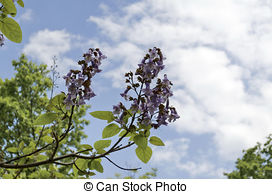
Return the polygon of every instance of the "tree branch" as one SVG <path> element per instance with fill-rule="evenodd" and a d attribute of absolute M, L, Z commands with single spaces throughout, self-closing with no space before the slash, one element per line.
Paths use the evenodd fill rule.
<path fill-rule="evenodd" d="M 117 167 L 123 170 L 134 171 L 141 169 L 142 168 L 135 168 L 131 169 L 127 168 L 124 168 L 118 165 L 111 160 L 106 156 L 104 156 L 108 161 Z"/>

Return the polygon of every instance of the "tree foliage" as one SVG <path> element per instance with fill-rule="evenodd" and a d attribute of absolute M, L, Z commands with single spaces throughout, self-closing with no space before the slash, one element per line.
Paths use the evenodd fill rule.
<path fill-rule="evenodd" d="M 37 118 L 42 118 L 38 116 L 47 111 L 50 100 L 47 95 L 48 91 L 53 87 L 52 82 L 48 75 L 49 72 L 46 65 L 37 65 L 34 63 L 28 61 L 26 57 L 23 54 L 18 61 L 13 61 L 12 64 L 15 70 L 15 75 L 12 79 L 0 80 L 0 135 L 1 161 L 6 160 L 10 160 L 31 152 L 37 148 L 53 141 L 52 134 L 52 130 L 50 127 L 42 126 L 37 126 L 33 124 Z M 70 166 L 59 166 L 55 164 L 39 167 L 39 166 L 27 169 L 0 169 L 0 176 L 6 178 L 72 178 L 75 176 L 69 171 L 73 168 Z M 83 131 L 83 129 L 89 122 L 81 118 L 85 115 L 87 107 L 82 106 L 82 107 L 76 110 L 73 117 L 74 129 L 60 146 L 56 154 L 65 154 L 72 151 L 70 149 L 80 149 L 80 143 L 86 136 Z M 43 160 L 49 156 L 51 151 L 47 150 L 42 154 L 35 154 L 17 161 L 18 163 L 23 164 L 30 162 L 35 162 Z M 59 133 L 67 123 L 65 120 L 53 126 L 54 133 Z M 57 100 L 56 98 L 51 100 Z"/>
<path fill-rule="evenodd" d="M 253 147 L 243 151 L 244 155 L 243 154 L 242 158 L 238 158 L 236 162 L 236 170 L 233 171 L 229 173 L 224 173 L 224 175 L 228 177 L 230 179 L 250 179 L 248 178 L 257 179 L 271 179 L 272 177 L 272 134 L 271 134 L 267 137 L 267 141 L 263 144 L 257 143 L 257 145 Z"/>
<path fill-rule="evenodd" d="M 15 0 L 0 0 L 0 31 L 1 32 L 10 40 L 14 42 L 19 43 L 22 41 L 22 32 L 20 26 L 13 18 L 14 17 L 17 15 L 17 11 L 15 3 Z M 0 46 L 2 46 L 4 43 L 4 38 L 2 34 L 0 32 Z M 24 4 L 22 0 L 16 0 L 17 4 L 22 7 L 24 7 Z"/>

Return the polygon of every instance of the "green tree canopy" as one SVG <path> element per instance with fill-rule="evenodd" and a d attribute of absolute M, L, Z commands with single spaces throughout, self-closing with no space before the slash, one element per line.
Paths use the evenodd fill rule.
<path fill-rule="evenodd" d="M 272 177 L 272 160 L 271 162 L 272 156 L 272 134 L 271 134 L 267 137 L 267 141 L 262 145 L 261 143 L 257 143 L 257 145 L 249 149 L 243 151 L 244 153 L 245 154 L 241 157 L 243 158 L 238 158 L 236 162 L 236 169 L 233 171 L 229 173 L 224 173 L 224 175 L 228 177 L 230 179 L 247 179 L 251 178 L 256 179 L 271 179 Z"/>
<path fill-rule="evenodd" d="M 15 75 L 13 78 L 4 80 L 0 79 L 0 146 L 1 156 L 0 160 L 9 160 L 20 156 L 28 152 L 33 148 L 37 148 L 44 145 L 52 140 L 51 135 L 52 131 L 49 127 L 32 125 L 33 123 L 41 113 L 45 112 L 50 99 L 48 98 L 47 93 L 53 88 L 52 81 L 48 76 L 49 72 L 46 65 L 43 64 L 39 65 L 28 61 L 26 57 L 23 54 L 18 61 L 13 61 L 12 64 L 15 70 Z M 27 169 L 0 169 L 0 177 L 9 178 L 69 178 L 78 177 L 71 173 L 70 174 L 71 166 L 60 166 L 56 164 L 51 164 L 40 167 L 35 167 Z M 88 124 L 88 120 L 82 119 L 86 112 L 87 106 L 81 106 L 81 108 L 76 109 L 73 118 L 73 123 L 74 129 L 67 136 L 60 146 L 57 154 L 64 154 L 71 151 L 72 148 L 80 149 L 80 143 L 82 139 L 87 137 L 83 131 L 84 126 Z M 20 160 L 19 163 L 25 163 L 43 160 L 45 158 L 50 154 L 50 149 L 44 154 L 36 154 Z M 67 124 L 67 120 L 54 125 L 55 133 L 59 133 Z"/>

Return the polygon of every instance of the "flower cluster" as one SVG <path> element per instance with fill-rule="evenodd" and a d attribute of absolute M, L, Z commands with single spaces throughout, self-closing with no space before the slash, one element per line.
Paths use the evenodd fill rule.
<path fill-rule="evenodd" d="M 101 68 L 100 70 L 99 67 L 101 64 L 101 60 L 105 59 L 106 57 L 107 56 L 103 55 L 101 51 L 97 48 L 96 49 L 90 48 L 87 53 L 83 53 L 84 60 L 77 61 L 79 62 L 77 63 L 81 66 L 81 70 L 70 70 L 66 76 L 63 76 L 66 82 L 66 86 L 68 87 L 68 93 L 66 98 L 64 101 L 68 109 L 73 105 L 80 105 L 85 104 L 85 100 L 91 100 L 89 99 L 95 96 L 95 94 L 91 88 L 91 80 L 93 76 L 97 73 L 101 72 Z"/>
<path fill-rule="evenodd" d="M 5 39 L 3 34 L 0 34 L 0 46 L 3 46 L 4 45 L 4 41 Z"/>
<path fill-rule="evenodd" d="M 135 84 L 134 78 L 134 74 L 131 72 L 125 74 L 126 80 L 127 86 L 124 92 L 120 94 L 126 101 L 132 101 L 129 112 L 121 102 L 117 105 L 113 106 L 113 114 L 117 117 L 116 122 L 117 122 L 123 125 L 125 123 L 124 119 L 127 114 L 133 114 L 134 117 L 138 119 L 138 123 L 146 126 L 150 125 L 155 128 L 168 124 L 168 122 L 172 122 L 179 118 L 179 116 L 175 108 L 169 105 L 169 97 L 173 96 L 171 89 L 172 83 L 168 79 L 166 73 L 163 79 L 157 78 L 160 71 L 164 69 L 163 61 L 165 60 L 160 49 L 155 47 L 153 49 L 149 49 L 149 51 L 138 66 L 135 74 L 137 77 L 137 81 Z M 133 97 L 128 94 L 132 89 L 135 93 L 137 97 Z M 158 79 L 155 84 L 151 82 L 156 78 Z"/>

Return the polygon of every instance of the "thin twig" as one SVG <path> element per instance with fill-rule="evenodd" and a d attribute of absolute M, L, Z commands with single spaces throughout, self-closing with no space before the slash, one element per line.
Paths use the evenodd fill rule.
<path fill-rule="evenodd" d="M 55 147 L 51 156 L 50 158 L 52 161 L 55 156 L 57 152 L 57 150 L 59 146 L 59 140 L 56 134 L 54 133 L 56 132 L 52 132 L 55 139 L 56 145 L 55 143 Z"/>
<path fill-rule="evenodd" d="M 137 168 L 130 169 L 128 168 L 124 168 L 118 165 L 111 160 L 106 156 L 104 156 L 108 161 L 117 167 L 123 170 L 134 171 L 141 169 L 141 167 Z"/>
<path fill-rule="evenodd" d="M 54 164 L 67 166 L 75 164 L 74 163 L 74 161 L 70 163 L 64 163 L 55 161 L 54 163 L 53 161 Z"/>

